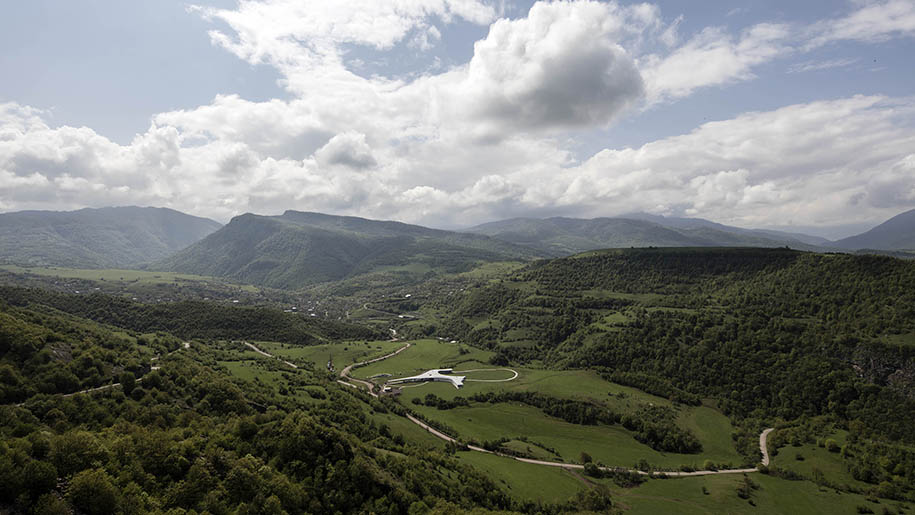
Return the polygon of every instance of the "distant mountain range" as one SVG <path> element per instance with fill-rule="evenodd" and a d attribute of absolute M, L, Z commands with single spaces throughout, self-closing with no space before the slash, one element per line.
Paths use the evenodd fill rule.
<path fill-rule="evenodd" d="M 418 279 L 436 273 L 463 271 L 481 262 L 557 257 L 595 249 L 637 247 L 781 247 L 817 251 L 870 251 L 908 257 L 915 248 L 915 210 L 907 211 L 862 234 L 836 241 L 798 233 L 737 228 L 697 218 L 681 218 L 635 213 L 613 218 L 578 219 L 557 217 L 544 219 L 520 218 L 487 223 L 461 231 L 447 231 L 390 221 L 292 211 L 276 216 L 246 214 L 233 218 L 228 225 L 162 208 L 119 207 L 61 212 L 34 211 L 0 214 L 0 263 L 84 268 L 139 267 L 216 276 L 278 288 L 294 288 L 384 271 Z"/>
<path fill-rule="evenodd" d="M 454 272 L 466 270 L 478 262 L 529 259 L 540 255 L 534 250 L 485 236 L 433 229 L 391 221 L 377 221 L 354 217 L 325 215 L 317 213 L 287 211 L 281 216 L 242 215 L 232 219 L 226 226 L 183 251 L 153 265 L 153 269 L 225 277 L 244 282 L 279 288 L 294 288 L 383 270 L 421 276 L 431 272 Z"/>
<path fill-rule="evenodd" d="M 0 214 L 0 262 L 37 266 L 59 266 L 79 268 L 121 268 L 132 267 L 168 256 L 219 229 L 222 225 L 212 220 L 189 215 L 171 209 L 144 207 L 111 207 L 98 209 L 84 209 L 67 212 L 43 211 L 28 211 Z"/>
<path fill-rule="evenodd" d="M 519 218 L 489 223 L 469 228 L 468 232 L 483 234 L 506 241 L 534 248 L 548 255 L 558 257 L 585 251 L 605 248 L 636 247 L 788 247 L 805 250 L 822 250 L 828 240 L 806 235 L 735 228 L 700 219 L 672 218 L 639 213 L 617 218 L 578 219 L 561 217 L 544 219 Z"/>
<path fill-rule="evenodd" d="M 864 233 L 834 242 L 834 246 L 845 249 L 903 250 L 915 251 L 915 208 L 898 215 Z"/>

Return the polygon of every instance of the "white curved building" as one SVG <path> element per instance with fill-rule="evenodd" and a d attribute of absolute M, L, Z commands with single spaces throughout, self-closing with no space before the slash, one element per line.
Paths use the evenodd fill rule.
<path fill-rule="evenodd" d="M 402 384 L 407 383 L 417 383 L 434 381 L 435 382 L 446 382 L 450 383 L 456 388 L 462 388 L 465 376 L 455 376 L 451 375 L 452 369 L 438 369 L 430 370 L 424 373 L 415 376 L 395 379 L 387 381 L 388 385 Z"/>

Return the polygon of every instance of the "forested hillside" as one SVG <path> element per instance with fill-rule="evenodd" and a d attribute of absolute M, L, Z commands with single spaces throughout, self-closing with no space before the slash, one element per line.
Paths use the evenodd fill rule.
<path fill-rule="evenodd" d="M 861 476 L 875 482 L 885 481 L 904 492 L 915 488 L 915 454 L 908 450 L 915 442 L 915 271 L 915 263 L 886 257 L 815 254 L 779 249 L 636 249 L 593 252 L 570 258 L 539 262 L 482 288 L 468 290 L 456 301 L 442 301 L 446 312 L 433 327 L 416 322 L 415 329 L 445 335 L 498 351 L 502 361 L 543 362 L 552 368 L 596 368 L 621 381 L 654 391 L 718 398 L 720 407 L 742 424 L 757 427 L 763 421 L 790 421 L 825 415 L 840 422 L 863 447 L 861 454 L 848 458 Z M 866 455 L 876 449 L 864 441 L 895 445 L 893 466 L 883 469 Z"/>
<path fill-rule="evenodd" d="M 487 237 L 432 229 L 400 223 L 288 211 L 284 215 L 271 217 L 248 214 L 237 217 L 220 230 L 187 249 L 154 265 L 153 269 L 231 278 L 239 281 L 272 287 L 293 289 L 317 283 L 337 280 L 381 270 L 390 270 L 411 276 L 415 282 L 431 274 L 465 271 L 482 262 L 531 258 L 537 255 L 536 251 Z"/>
<path fill-rule="evenodd" d="M 269 387 L 233 379 L 216 365 L 217 349 L 199 341 L 187 349 L 169 335 L 137 336 L 64 315 L 45 314 L 0 303 L 0 464 L 0 510 L 27 513 L 144 513 L 178 509 L 228 513 L 318 513 L 351 512 L 405 513 L 409 510 L 506 509 L 514 504 L 481 474 L 441 453 L 432 456 L 407 443 L 366 415 L 374 410 L 388 412 L 380 403 L 369 409 L 365 400 L 334 387 L 325 388 L 326 380 L 306 370 L 294 372 L 297 385 L 312 385 L 316 401 L 304 402 L 278 394 Z M 112 388 L 67 397 L 53 394 L 110 383 L 115 377 L 121 383 Z"/>
<path fill-rule="evenodd" d="M 218 229 L 220 224 L 212 220 L 193 216 L 165 208 L 114 207 L 98 209 L 84 209 L 68 212 L 42 211 L 28 211 L 0 214 L 0 262 L 34 266 L 62 266 L 88 268 L 121 268 L 134 266 L 163 258 L 197 241 Z"/>

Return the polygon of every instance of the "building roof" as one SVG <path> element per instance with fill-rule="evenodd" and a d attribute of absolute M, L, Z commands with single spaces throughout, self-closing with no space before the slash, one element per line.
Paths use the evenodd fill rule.
<path fill-rule="evenodd" d="M 447 382 L 451 383 L 456 388 L 462 388 L 465 376 L 457 376 L 451 375 L 452 369 L 448 369 L 434 369 L 415 376 L 408 377 L 389 380 L 388 384 L 396 384 L 408 382 L 424 382 L 428 381 Z"/>

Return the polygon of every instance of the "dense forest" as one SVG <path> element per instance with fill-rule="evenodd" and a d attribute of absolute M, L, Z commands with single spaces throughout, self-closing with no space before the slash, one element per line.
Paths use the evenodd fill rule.
<path fill-rule="evenodd" d="M 433 451 L 413 445 L 370 416 L 396 408 L 337 384 L 306 368 L 293 371 L 298 384 L 310 384 L 322 391 L 306 404 L 258 382 L 243 381 L 221 373 L 217 362 L 222 344 L 196 339 L 193 353 L 183 348 L 179 339 L 167 333 L 143 334 L 67 314 L 40 303 L 43 292 L 18 291 L 15 301 L 28 307 L 0 302 L 0 458 L 0 508 L 26 513 L 85 513 L 89 514 L 206 511 L 212 513 L 393 513 L 521 511 L 560 512 L 610 502 L 589 497 L 559 505 L 535 505 L 511 499 L 482 474 L 452 458 L 447 451 Z M 118 381 L 117 386 L 71 397 L 60 394 Z M 250 318 L 246 309 L 231 309 L 222 316 L 237 314 L 239 327 Z M 51 296 L 62 308 L 66 299 Z M 123 305 L 112 299 L 110 306 Z"/>

